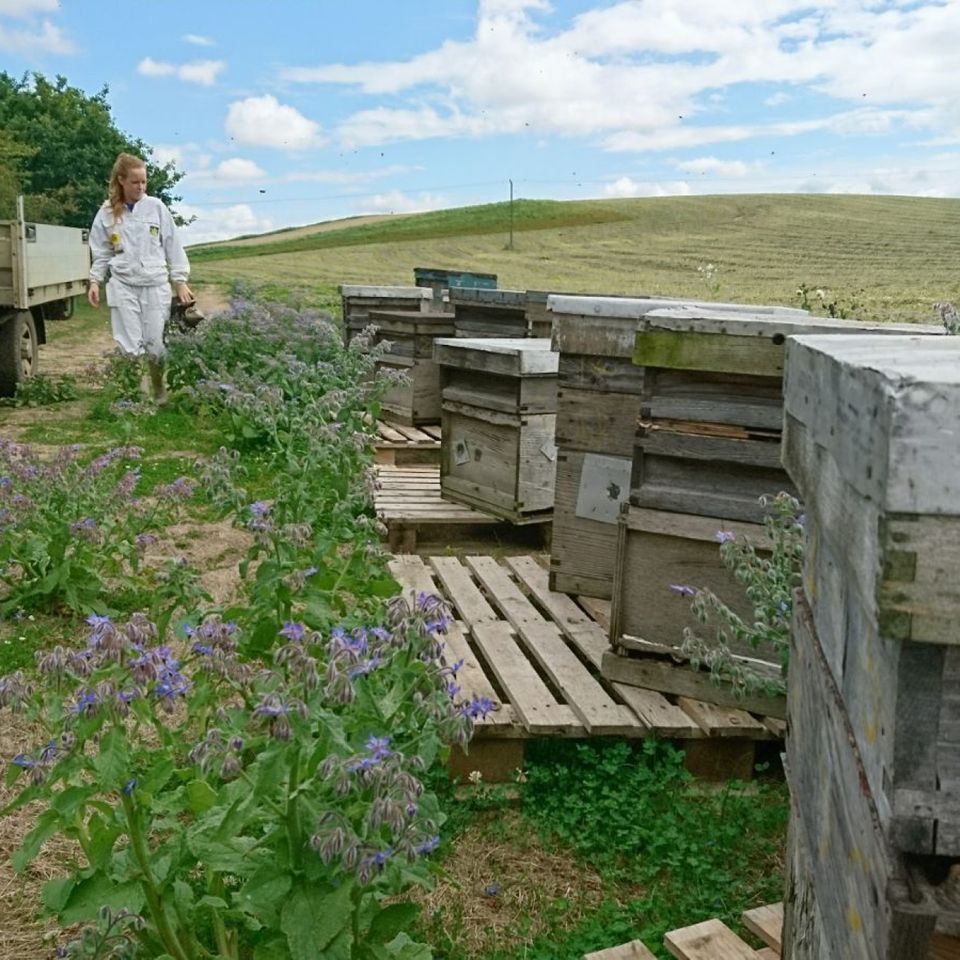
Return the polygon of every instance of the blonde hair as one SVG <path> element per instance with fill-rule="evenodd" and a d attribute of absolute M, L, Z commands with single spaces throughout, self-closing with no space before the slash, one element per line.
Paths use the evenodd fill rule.
<path fill-rule="evenodd" d="M 124 208 L 125 196 L 122 182 L 132 170 L 141 169 L 146 169 L 146 162 L 141 158 L 128 153 L 120 153 L 117 157 L 113 166 L 108 186 L 108 203 L 112 211 L 114 222 L 120 221 Z"/>

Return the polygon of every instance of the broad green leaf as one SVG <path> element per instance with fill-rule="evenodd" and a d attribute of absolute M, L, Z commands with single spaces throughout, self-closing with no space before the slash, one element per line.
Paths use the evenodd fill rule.
<path fill-rule="evenodd" d="M 94 919 L 102 906 L 109 906 L 115 910 L 126 908 L 134 913 L 139 913 L 144 906 L 144 897 L 141 886 L 138 882 L 130 882 L 123 884 L 117 884 L 104 874 L 99 872 L 77 884 L 70 894 L 59 916 L 61 923 L 67 925 Z"/>
<path fill-rule="evenodd" d="M 352 882 L 345 882 L 331 893 L 318 888 L 296 889 L 285 903 L 281 915 L 281 928 L 286 935 L 292 960 L 318 960 L 321 952 L 350 924 L 352 903 L 351 898 Z"/>
<path fill-rule="evenodd" d="M 371 924 L 368 936 L 371 940 L 381 943 L 387 943 L 412 926 L 420 912 L 420 908 L 411 902 L 393 904 L 379 911 L 374 918 Z"/>
<path fill-rule="evenodd" d="M 61 820 L 56 810 L 48 809 L 42 813 L 33 829 L 26 836 L 21 846 L 14 854 L 11 860 L 14 870 L 19 873 L 36 857 L 46 840 L 58 832 Z"/>
<path fill-rule="evenodd" d="M 217 793 L 209 784 L 201 780 L 194 780 L 187 784 L 185 790 L 188 803 L 191 810 L 197 813 L 203 813 L 210 809 L 217 803 Z"/>
<path fill-rule="evenodd" d="M 93 763 L 100 779 L 100 788 L 109 789 L 118 787 L 130 777 L 129 758 L 129 752 L 126 737 L 120 729 L 113 727 L 104 734 L 100 742 L 99 754 L 94 758 Z"/>
<path fill-rule="evenodd" d="M 44 906 L 53 913 L 58 914 L 64 907 L 77 881 L 75 877 L 67 877 L 48 881 L 43 887 L 42 896 Z"/>
<path fill-rule="evenodd" d="M 255 873 L 236 895 L 235 900 L 240 907 L 266 924 L 271 926 L 275 924 L 281 907 L 290 890 L 292 883 L 290 876 L 278 872 L 276 864 L 272 863 Z"/>
<path fill-rule="evenodd" d="M 290 960 L 290 955 L 286 939 L 281 937 L 276 937 L 268 941 L 257 945 L 254 950 L 253 960 Z"/>

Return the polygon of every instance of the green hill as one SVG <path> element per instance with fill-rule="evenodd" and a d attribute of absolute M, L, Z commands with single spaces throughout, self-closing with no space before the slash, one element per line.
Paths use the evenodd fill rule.
<path fill-rule="evenodd" d="M 414 265 L 498 273 L 501 287 L 610 294 L 654 294 L 799 305 L 803 288 L 815 309 L 871 319 L 932 320 L 934 300 L 960 300 L 960 200 L 836 195 L 745 195 L 584 201 L 516 201 L 513 212 L 513 249 L 508 248 L 510 209 L 507 203 L 461 208 L 395 218 L 312 233 L 301 228 L 294 237 L 192 248 L 190 253 L 198 279 L 218 283 L 240 278 L 304 289 L 346 282 L 411 284 Z"/>

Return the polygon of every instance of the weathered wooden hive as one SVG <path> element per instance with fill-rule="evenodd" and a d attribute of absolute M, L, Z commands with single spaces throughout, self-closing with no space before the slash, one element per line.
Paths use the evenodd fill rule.
<path fill-rule="evenodd" d="M 657 298 L 592 297 L 552 294 L 547 306 L 553 318 L 553 347 L 559 353 L 557 419 L 558 456 L 551 556 L 550 588 L 564 592 L 609 599 L 613 592 L 619 512 L 628 497 L 635 436 L 643 398 L 644 368 L 633 364 L 636 334 L 644 317 L 652 311 L 685 304 L 697 308 L 696 302 Z M 788 308 L 727 304 L 698 304 L 713 311 L 805 316 L 807 312 Z"/>
<path fill-rule="evenodd" d="M 547 339 L 460 338 L 435 340 L 435 359 L 440 367 L 442 417 L 441 486 L 443 498 L 479 508 L 516 524 L 550 519 L 553 507 L 556 458 L 555 433 L 557 380 L 557 357 Z"/>
<path fill-rule="evenodd" d="M 429 288 L 417 287 L 342 284 L 339 288 L 341 297 L 344 339 L 345 344 L 349 343 L 356 335 L 369 325 L 369 311 L 374 310 L 384 310 L 418 312 L 430 310 L 434 299 L 433 291 Z"/>
<path fill-rule="evenodd" d="M 788 342 L 783 459 L 805 502 L 806 518 L 804 582 L 795 607 L 788 689 L 787 767 L 793 800 L 789 852 L 790 886 L 786 900 L 785 955 L 798 959 L 835 957 L 916 960 L 929 957 L 934 929 L 956 935 L 960 928 L 960 591 L 960 340 L 950 337 L 805 337 Z"/>
<path fill-rule="evenodd" d="M 796 491 L 781 463 L 782 389 L 786 338 L 804 333 L 890 334 L 918 328 L 782 314 L 742 314 L 678 307 L 647 313 L 636 336 L 634 362 L 644 368 L 640 418 L 634 446 L 629 501 L 620 516 L 611 623 L 611 653 L 603 663 L 607 678 L 673 692 L 651 675 L 661 648 L 676 651 L 682 642 L 684 628 L 699 629 L 683 587 L 708 588 L 740 616 L 752 621 L 753 611 L 742 584 L 721 563 L 718 540 L 721 531 L 748 537 L 761 548 L 766 540 L 760 496 Z M 776 665 L 776 652 L 731 643 L 732 653 Z M 730 704 L 732 691 L 710 683 L 700 692 L 704 699 Z M 663 671 L 667 685 L 683 675 L 680 670 Z"/>
<path fill-rule="evenodd" d="M 463 287 L 449 289 L 449 308 L 454 311 L 456 336 L 469 338 L 484 337 L 509 338 L 549 338 L 551 331 L 551 319 L 546 310 L 547 293 L 541 292 Z"/>
<path fill-rule="evenodd" d="M 388 390 L 382 401 L 383 410 L 399 422 L 411 425 L 440 423 L 440 389 L 439 368 L 433 358 L 434 341 L 439 338 L 453 336 L 453 315 L 449 313 L 430 312 L 388 311 L 378 309 L 369 311 L 369 322 L 377 326 L 376 342 L 389 342 L 389 349 L 378 362 L 378 369 L 402 374 Z"/>

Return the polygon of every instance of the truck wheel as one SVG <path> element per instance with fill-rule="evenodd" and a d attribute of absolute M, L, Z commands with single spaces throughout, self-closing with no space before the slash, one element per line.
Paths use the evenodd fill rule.
<path fill-rule="evenodd" d="M 24 310 L 10 314 L 0 327 L 0 396 L 14 396 L 17 385 L 37 372 L 39 357 L 37 331 L 30 311 Z"/>

